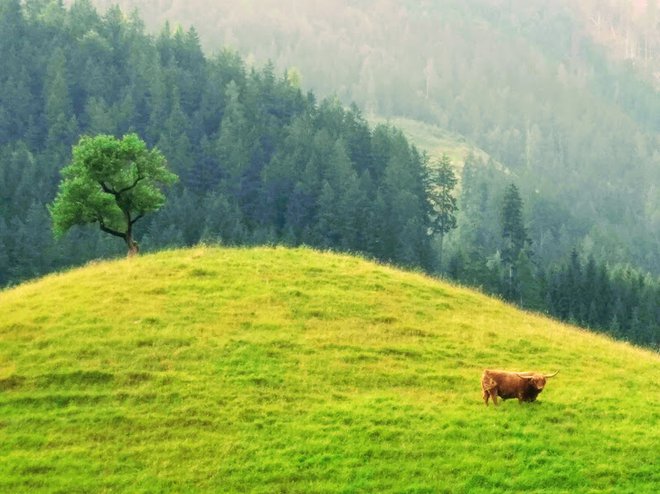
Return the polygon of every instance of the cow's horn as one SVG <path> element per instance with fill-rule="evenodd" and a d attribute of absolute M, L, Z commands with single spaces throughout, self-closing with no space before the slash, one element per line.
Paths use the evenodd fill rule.
<path fill-rule="evenodd" d="M 524 379 L 532 379 L 533 377 L 533 375 L 521 375 L 527 373 L 516 373 L 518 376 Z"/>
<path fill-rule="evenodd" d="M 555 372 L 556 373 L 545 375 L 544 377 L 548 378 L 553 377 L 558 374 L 559 370 Z"/>

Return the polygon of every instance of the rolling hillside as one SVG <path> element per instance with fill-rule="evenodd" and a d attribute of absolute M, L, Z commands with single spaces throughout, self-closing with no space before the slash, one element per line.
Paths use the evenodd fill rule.
<path fill-rule="evenodd" d="M 201 247 L 190 250 L 169 251 L 136 259 L 97 263 L 0 292 L 0 492 L 501 492 L 654 492 L 658 485 L 657 446 L 659 440 L 658 355 L 528 314 L 467 290 L 349 256 L 280 248 L 226 249 Z M 478 382 L 484 367 L 560 371 L 533 405 L 508 402 L 497 408 L 483 406 Z"/>

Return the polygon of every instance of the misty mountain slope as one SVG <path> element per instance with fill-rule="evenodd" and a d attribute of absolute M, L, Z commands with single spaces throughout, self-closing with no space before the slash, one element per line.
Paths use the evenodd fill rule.
<path fill-rule="evenodd" d="M 660 85 L 660 2 L 656 0 L 629 0 L 625 2 L 605 2 L 601 0 L 564 0 L 570 5 L 577 8 L 582 17 L 582 22 L 590 37 L 598 43 L 606 48 L 609 56 L 616 59 L 625 60 L 627 65 L 653 81 L 658 89 Z"/>
<path fill-rule="evenodd" d="M 494 0 L 403 2 L 388 0 L 357 2 L 288 1 L 236 2 L 137 2 L 125 0 L 119 5 L 139 8 L 156 31 L 165 19 L 195 26 L 209 51 L 229 44 L 260 63 L 271 58 L 280 69 L 298 67 L 305 85 L 323 94 L 336 94 L 345 102 L 355 101 L 367 112 L 383 117 L 399 116 L 429 122 L 466 137 L 513 172 L 512 177 L 529 196 L 537 191 L 552 208 L 564 204 L 572 205 L 562 220 L 574 246 L 593 248 L 596 255 L 611 262 L 633 262 L 645 269 L 660 273 L 660 209 L 658 189 L 660 182 L 660 96 L 641 76 L 612 61 L 592 39 L 585 26 L 586 12 L 569 2 L 521 1 L 502 2 Z"/>

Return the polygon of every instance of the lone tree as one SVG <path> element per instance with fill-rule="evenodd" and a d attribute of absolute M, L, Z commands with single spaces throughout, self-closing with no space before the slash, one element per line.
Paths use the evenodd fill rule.
<path fill-rule="evenodd" d="M 57 196 L 49 208 L 56 237 L 63 236 L 72 226 L 97 223 L 102 231 L 123 239 L 127 246 L 129 257 L 139 252 L 138 243 L 133 239 L 133 225 L 147 213 L 158 210 L 165 203 L 165 197 L 161 190 L 164 186 L 173 184 L 179 177 L 167 170 L 165 159 L 157 148 L 149 150 L 144 142 L 135 134 L 127 134 L 120 140 L 108 135 L 100 135 L 93 137 L 82 137 L 77 145 L 73 147 L 73 160 L 60 172 L 64 178 L 60 184 Z"/>

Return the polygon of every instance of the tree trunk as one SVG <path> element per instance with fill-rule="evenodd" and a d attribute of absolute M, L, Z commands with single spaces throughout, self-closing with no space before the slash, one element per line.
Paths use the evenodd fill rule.
<path fill-rule="evenodd" d="M 444 233 L 441 229 L 439 236 L 438 255 L 438 268 L 441 274 L 442 272 L 443 274 L 443 245 Z"/>
<path fill-rule="evenodd" d="M 137 242 L 133 239 L 132 234 L 132 228 L 134 223 L 142 217 L 140 215 L 135 219 L 131 219 L 130 211 L 126 210 L 124 212 L 126 218 L 127 224 L 127 230 L 125 234 L 125 239 L 128 249 L 127 257 L 131 258 L 138 255 L 139 251 L 139 247 Z"/>
<path fill-rule="evenodd" d="M 128 249 L 127 257 L 133 257 L 138 255 L 139 253 L 139 247 L 138 243 L 134 240 L 130 234 L 127 234 L 125 239 Z"/>

